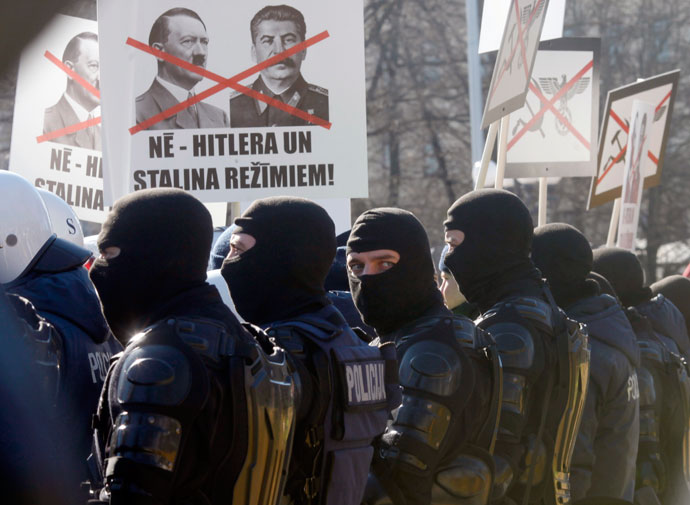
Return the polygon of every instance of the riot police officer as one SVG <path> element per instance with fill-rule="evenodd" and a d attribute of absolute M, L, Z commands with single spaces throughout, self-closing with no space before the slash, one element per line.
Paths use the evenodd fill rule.
<path fill-rule="evenodd" d="M 683 316 L 685 320 L 686 329 L 690 336 L 690 279 L 680 275 L 671 275 L 652 284 L 650 287 L 653 296 L 661 294 L 675 305 Z"/>
<path fill-rule="evenodd" d="M 469 303 L 476 303 L 482 313 L 476 324 L 495 338 L 504 367 L 503 402 L 495 454 L 497 473 L 494 498 L 498 500 L 505 495 L 519 503 L 530 502 L 568 503 L 570 499 L 569 466 L 584 402 L 589 362 L 586 334 L 578 324 L 565 318 L 556 305 L 550 292 L 530 258 L 533 229 L 532 220 L 528 210 L 518 197 L 508 191 L 488 189 L 472 192 L 462 197 L 450 207 L 445 225 L 446 241 L 451 247 L 444 260 Z"/>
<path fill-rule="evenodd" d="M 0 245 L 0 262 L 7 266 L 6 275 L 0 281 L 4 283 L 8 293 L 20 295 L 30 301 L 41 316 L 51 322 L 60 335 L 59 348 L 61 378 L 57 386 L 57 421 L 63 426 L 65 435 L 59 441 L 61 454 L 76 452 L 82 461 L 89 455 L 90 441 L 90 424 L 106 374 L 110 356 L 123 349 L 112 335 L 101 312 L 97 295 L 86 271 L 82 266 L 91 255 L 89 251 L 69 241 L 59 238 L 40 193 L 26 180 L 15 174 L 3 171 L 0 174 L 0 220 L 7 229 L 2 239 L 5 243 Z M 78 491 L 81 481 L 87 478 L 87 468 L 83 463 L 80 474 L 71 484 Z"/>
<path fill-rule="evenodd" d="M 486 504 L 490 498 L 494 468 L 491 454 L 495 441 L 501 398 L 502 372 L 494 341 L 467 318 L 453 315 L 443 304 L 443 299 L 434 279 L 434 268 L 426 233 L 422 225 L 412 213 L 396 208 L 380 208 L 367 211 L 356 220 L 347 244 L 349 280 L 355 303 L 365 322 L 375 328 L 379 336 L 377 341 L 396 345 L 403 400 L 391 424 L 378 442 L 365 502 L 369 504 Z"/>
<path fill-rule="evenodd" d="M 199 201 L 179 189 L 154 189 L 130 194 L 116 201 L 103 226 L 97 242 L 101 255 L 94 263 L 89 274 L 98 291 L 107 321 L 119 339 L 129 343 L 110 368 L 94 422 L 94 447 L 91 457 L 94 498 L 114 504 L 158 504 L 179 503 L 277 505 L 284 483 L 285 468 L 294 427 L 294 388 L 282 351 L 262 348 L 240 325 L 215 288 L 204 282 L 213 233 L 210 214 Z"/>
<path fill-rule="evenodd" d="M 580 429 L 574 451 L 571 473 L 571 491 L 574 500 L 586 497 L 609 497 L 633 501 L 635 485 L 635 473 L 639 434 L 639 390 L 636 370 L 640 364 L 639 350 L 635 334 L 624 312 L 614 297 L 602 293 L 598 282 L 588 278 L 593 262 L 592 248 L 586 238 L 578 229 L 563 223 L 552 223 L 535 229 L 532 251 L 532 259 L 549 283 L 556 302 L 570 317 L 587 325 L 591 347 L 590 381 Z"/>
<path fill-rule="evenodd" d="M 324 282 L 335 254 L 336 242 L 333 223 L 325 210 L 313 202 L 302 198 L 272 197 L 255 201 L 235 222 L 235 232 L 231 238 L 231 250 L 221 269 L 239 314 L 248 322 L 259 325 L 290 354 L 300 385 L 298 417 L 286 494 L 289 501 L 300 504 L 321 504 L 360 505 L 372 456 L 371 441 L 384 431 L 389 411 L 399 405 L 399 390 L 393 374 L 396 370 L 394 349 L 370 347 L 355 334 L 326 296 Z"/>
<path fill-rule="evenodd" d="M 61 362 L 60 355 L 60 336 L 51 324 L 42 318 L 27 299 L 14 295 L 7 295 L 0 283 L 0 344 L 3 348 L 0 357 L 0 402 L 4 407 L 0 412 L 0 424 L 4 433 L 0 440 L 0 467 L 2 471 L 2 485 L 3 499 L 9 503 L 25 505 L 45 505 L 73 503 L 79 499 L 74 490 L 75 470 L 79 464 L 76 453 L 71 452 L 59 454 L 56 442 L 64 435 L 61 425 L 55 422 L 56 417 L 55 406 L 57 396 Z M 4 231 L 0 223 L 0 235 Z M 4 266 L 0 265 L 1 275 Z"/>
<path fill-rule="evenodd" d="M 689 344 L 685 321 L 679 310 L 661 294 L 654 296 L 651 289 L 644 282 L 644 273 L 641 263 L 633 252 L 621 248 L 603 247 L 595 250 L 593 269 L 608 279 L 625 307 L 638 339 L 644 372 L 640 373 L 640 443 L 638 459 L 637 487 L 652 487 L 664 505 L 678 505 L 690 502 L 690 452 L 685 449 L 690 438 L 688 423 L 690 419 L 690 382 L 687 363 Z"/>

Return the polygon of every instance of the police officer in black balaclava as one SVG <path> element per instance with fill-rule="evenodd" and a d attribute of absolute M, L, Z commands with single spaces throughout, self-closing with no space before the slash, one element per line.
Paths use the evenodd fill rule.
<path fill-rule="evenodd" d="M 336 242 L 333 223 L 325 210 L 313 202 L 302 198 L 272 197 L 255 201 L 235 222 L 236 227 L 230 242 L 231 250 L 220 271 L 227 282 L 238 313 L 248 322 L 262 326 L 268 334 L 290 353 L 301 386 L 297 425 L 286 490 L 290 501 L 299 504 L 337 503 L 341 505 L 360 505 L 371 460 L 371 441 L 384 431 L 388 412 L 398 406 L 399 393 L 395 384 L 380 372 L 394 368 L 394 348 L 382 349 L 368 346 L 352 330 L 325 294 L 324 283 L 335 254 Z"/>
<path fill-rule="evenodd" d="M 654 296 L 661 294 L 675 305 L 684 317 L 687 331 L 690 336 L 690 279 L 680 275 L 671 275 L 652 284 L 650 287 Z"/>
<path fill-rule="evenodd" d="M 250 334 L 243 330 L 214 287 L 204 282 L 213 233 L 210 214 L 199 200 L 179 189 L 154 189 L 130 194 L 116 201 L 103 226 L 97 242 L 101 253 L 89 272 L 98 291 L 108 323 L 121 342 L 129 342 L 119 359 L 110 367 L 94 424 L 97 445 L 90 458 L 94 499 L 116 504 L 221 503 L 260 503 L 275 505 L 280 496 L 288 442 L 292 435 L 295 391 L 287 374 L 287 366 L 279 351 L 268 357 Z"/>
<path fill-rule="evenodd" d="M 593 259 L 591 247 L 585 236 L 575 228 L 565 223 L 552 223 L 535 229 L 532 250 L 532 259 L 549 283 L 556 302 L 570 317 L 587 325 L 590 338 L 591 351 L 590 380 L 585 407 L 573 457 L 571 477 L 571 490 L 574 501 L 586 497 L 611 497 L 632 501 L 635 488 L 635 473 L 639 434 L 639 390 L 636 370 L 640 363 L 639 351 L 635 334 L 625 314 L 616 299 L 609 295 L 601 294 L 598 282 L 589 278 Z"/>
<path fill-rule="evenodd" d="M 462 197 L 450 207 L 445 225 L 446 241 L 451 247 L 444 260 L 469 302 L 477 304 L 483 315 L 478 320 L 478 326 L 488 331 L 496 340 L 504 367 L 504 398 L 495 456 L 498 472 L 506 477 L 495 488 L 494 500 L 506 494 L 517 503 L 567 500 L 569 492 L 569 452 L 574 445 L 577 428 L 576 416 L 584 406 L 583 394 L 574 394 L 567 402 L 558 391 L 577 391 L 584 387 L 588 376 L 588 360 L 586 336 L 560 313 L 548 288 L 530 258 L 534 225 L 528 210 L 518 197 L 508 191 L 485 189 L 470 193 Z M 569 426 L 568 434 L 556 448 L 553 443 L 559 426 Z M 561 350 L 568 348 L 580 350 L 569 355 Z"/>
<path fill-rule="evenodd" d="M 412 213 L 396 208 L 380 208 L 367 211 L 356 220 L 347 244 L 347 261 L 353 299 L 365 322 L 375 328 L 381 342 L 391 342 L 396 345 L 403 396 L 402 405 L 377 446 L 365 502 L 369 504 L 382 503 L 385 495 L 395 504 L 463 503 L 486 504 L 490 496 L 494 467 L 490 452 L 495 441 L 493 429 L 497 427 L 500 402 L 501 371 L 494 342 L 467 318 L 453 315 L 443 304 L 443 299 L 434 279 L 434 268 L 426 233 L 422 225 Z"/>
<path fill-rule="evenodd" d="M 687 360 L 690 353 L 690 345 L 684 319 L 677 307 L 661 294 L 654 296 L 651 288 L 644 285 L 644 272 L 637 256 L 631 251 L 614 247 L 602 247 L 594 250 L 593 270 L 605 276 L 611 283 L 624 306 L 638 337 L 643 366 L 652 378 L 644 382 L 640 375 L 641 406 L 646 397 L 654 397 L 654 408 L 649 410 L 649 416 L 642 416 L 638 467 L 637 486 L 653 487 L 663 505 L 677 505 L 690 502 L 690 482 L 686 476 L 690 467 L 690 452 L 683 449 L 684 441 L 690 439 L 690 378 L 688 373 Z"/>

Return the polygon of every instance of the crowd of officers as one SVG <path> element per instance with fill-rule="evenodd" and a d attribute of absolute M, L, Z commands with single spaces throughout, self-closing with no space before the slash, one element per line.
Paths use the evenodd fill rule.
<path fill-rule="evenodd" d="M 0 457 L 6 503 L 264 505 L 592 504 L 690 504 L 690 381 L 688 377 L 690 280 L 676 275 L 646 287 L 640 262 L 631 251 L 607 247 L 592 250 L 588 239 L 571 225 L 556 223 L 534 228 L 528 209 L 514 194 L 501 190 L 477 190 L 462 197 L 448 209 L 439 288 L 426 231 L 414 214 L 397 208 L 373 208 L 359 216 L 339 247 L 332 220 L 320 206 L 303 198 L 275 197 L 256 200 L 214 246 L 211 217 L 200 201 L 177 189 L 143 190 L 116 201 L 98 237 L 99 256 L 94 260 L 71 234 L 69 208 L 51 211 L 42 194 L 20 176 L 0 171 L 0 319 L 2 394 Z"/>

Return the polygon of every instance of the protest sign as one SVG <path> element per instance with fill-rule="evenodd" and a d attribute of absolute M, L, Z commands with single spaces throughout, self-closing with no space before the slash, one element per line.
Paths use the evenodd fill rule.
<path fill-rule="evenodd" d="M 242 201 L 279 194 L 302 196 L 310 198 L 364 197 L 368 195 L 366 141 L 363 11 L 362 1 L 349 2 L 294 0 L 290 8 L 274 7 L 273 14 L 254 3 L 230 3 L 220 0 L 203 2 L 162 0 L 98 0 L 101 37 L 106 202 L 132 191 L 154 187 L 181 187 L 203 201 Z M 290 20 L 276 21 L 275 10 L 283 10 Z"/>
<path fill-rule="evenodd" d="M 486 102 L 482 123 L 482 129 L 523 106 L 536 54 L 549 0 L 512 0 L 502 37 L 502 42 L 497 57 Z"/>
<path fill-rule="evenodd" d="M 510 114 L 507 149 L 506 177 L 566 176 L 571 177 L 595 175 L 596 166 L 599 90 L 599 57 L 600 39 L 586 38 L 566 38 L 541 43 L 535 62 L 524 107 Z"/>
<path fill-rule="evenodd" d="M 10 171 L 20 174 L 36 186 L 52 192 L 67 202 L 82 221 L 103 222 L 108 210 L 104 205 L 101 142 L 98 38 L 96 21 L 61 15 L 57 15 L 46 27 L 22 52 L 18 72 L 11 144 Z"/>
<path fill-rule="evenodd" d="M 484 0 L 482 9 L 481 28 L 478 49 L 478 53 L 482 54 L 498 50 L 500 46 L 504 26 L 512 0 Z M 566 0 L 551 0 L 547 10 L 542 33 L 540 39 L 542 41 L 561 38 L 563 34 L 563 28 L 565 13 Z"/>
<path fill-rule="evenodd" d="M 608 95 L 599 138 L 599 150 L 597 160 L 597 171 L 592 180 L 588 205 L 588 209 L 601 205 L 620 197 L 626 159 L 628 133 L 631 120 L 632 105 L 634 100 L 638 100 L 653 104 L 655 111 L 649 130 L 649 148 L 646 156 L 643 156 L 640 169 L 644 180 L 644 188 L 652 187 L 660 183 L 664 157 L 680 71 L 676 70 L 609 91 Z"/>
<path fill-rule="evenodd" d="M 633 100 L 631 115 L 631 132 L 628 138 L 628 153 L 626 157 L 623 184 L 623 193 L 621 202 L 620 217 L 618 228 L 617 247 L 634 250 L 639 220 L 643 186 L 642 168 L 644 160 L 649 149 L 649 144 L 651 129 L 655 112 L 655 105 L 637 100 Z"/>

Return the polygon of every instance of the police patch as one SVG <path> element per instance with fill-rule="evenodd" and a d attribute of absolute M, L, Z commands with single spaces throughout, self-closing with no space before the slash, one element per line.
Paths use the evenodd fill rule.
<path fill-rule="evenodd" d="M 385 362 L 382 360 L 358 362 L 343 363 L 344 386 L 346 390 L 346 395 L 347 407 L 354 407 L 368 405 L 375 403 L 383 402 L 386 400 L 385 379 Z"/>

